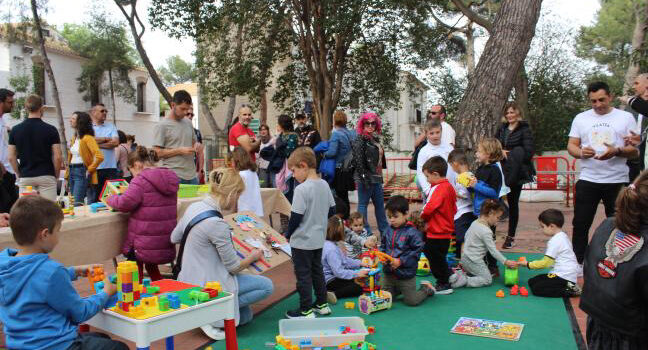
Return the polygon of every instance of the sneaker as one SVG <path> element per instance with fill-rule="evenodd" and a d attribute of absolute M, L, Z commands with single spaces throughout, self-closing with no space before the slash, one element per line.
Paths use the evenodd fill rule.
<path fill-rule="evenodd" d="M 578 264 L 577 275 L 577 277 L 583 277 L 583 264 Z"/>
<path fill-rule="evenodd" d="M 332 313 L 332 312 L 327 302 L 323 304 L 313 306 L 312 310 L 320 315 L 328 315 Z"/>
<path fill-rule="evenodd" d="M 582 293 L 582 291 L 579 285 L 571 282 L 568 282 L 567 285 L 567 293 L 569 297 L 571 297 L 580 296 Z"/>
<path fill-rule="evenodd" d="M 433 296 L 435 293 L 436 295 L 436 290 L 434 286 L 430 281 L 425 280 L 420 282 L 421 288 L 424 288 L 428 295 L 429 296 Z"/>
<path fill-rule="evenodd" d="M 337 298 L 334 292 L 328 291 L 327 292 L 327 301 L 328 303 L 333 305 L 337 304 Z"/>
<path fill-rule="evenodd" d="M 463 271 L 456 271 L 449 279 L 452 289 L 457 288 L 464 287 L 467 283 L 467 277 Z"/>
<path fill-rule="evenodd" d="M 436 292 L 434 293 L 441 295 L 445 295 L 453 293 L 453 290 L 450 284 L 448 283 L 440 283 L 436 282 L 438 283 L 434 286 Z"/>
<path fill-rule="evenodd" d="M 316 317 L 312 309 L 307 311 L 302 311 L 299 309 L 295 309 L 297 310 L 290 310 L 286 312 L 285 316 L 288 318 L 314 318 Z"/>
<path fill-rule="evenodd" d="M 515 247 L 514 237 L 509 237 L 507 236 L 504 243 L 503 242 L 502 249 L 510 249 L 514 247 Z"/>
<path fill-rule="evenodd" d="M 203 332 L 210 338 L 214 340 L 221 340 L 225 339 L 225 332 L 221 329 L 208 324 L 200 327 Z"/>

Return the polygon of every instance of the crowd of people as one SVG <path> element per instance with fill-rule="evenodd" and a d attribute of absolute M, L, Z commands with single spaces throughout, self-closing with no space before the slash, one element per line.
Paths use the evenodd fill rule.
<path fill-rule="evenodd" d="M 242 105 L 227 137 L 230 147 L 226 165 L 204 176 L 201 135 L 192 125 L 192 99 L 186 91 L 175 92 L 169 113 L 156 126 L 153 148 L 133 145 L 135 140 L 106 122 L 106 106 L 94 105 L 89 113 L 77 111 L 68 120 L 75 133 L 69 145 L 61 145 L 56 128 L 42 121 L 43 101 L 39 96 L 28 96 L 25 105 L 30 116 L 7 133 L 0 133 L 1 186 L 3 221 L 10 226 L 19 249 L 7 249 L 0 253 L 0 316 L 10 348 L 56 347 L 61 349 L 126 348 L 122 343 L 103 337 L 76 334 L 75 325 L 95 315 L 116 290 L 111 283 L 95 296 L 81 300 L 70 281 L 88 273 L 88 265 L 68 269 L 46 256 L 57 244 L 63 216 L 57 204 L 57 176 L 62 166 L 61 147 L 68 147 L 67 188 L 77 204 L 96 200 L 103 181 L 126 176 L 131 183 L 124 193 L 106 198 L 113 209 L 129 213 L 128 232 L 121 251 L 154 281 L 162 278 L 158 265 L 175 262 L 174 277 L 197 286 L 216 279 L 237 298 L 236 324 L 250 323 L 253 316 L 250 305 L 271 295 L 274 287 L 270 278 L 241 272 L 264 255 L 258 248 L 240 259 L 230 239 L 231 229 L 222 216 L 242 209 L 264 216 L 261 187 L 277 187 L 292 202 L 291 213 L 282 232 L 290 243 L 300 305 L 285 314 L 290 318 L 332 314 L 330 304 L 363 293 L 355 279 L 367 277 L 370 267 L 359 258 L 365 248 L 378 249 L 394 258 L 383 266 L 383 288 L 410 306 L 419 305 L 433 295 L 449 295 L 457 288 L 488 286 L 499 275 L 498 262 L 510 268 L 551 269 L 528 280 L 532 294 L 545 297 L 581 296 L 581 308 L 589 315 L 587 333 L 590 349 L 633 349 L 646 345 L 648 325 L 643 312 L 647 306 L 648 256 L 642 247 L 648 231 L 648 173 L 633 170 L 645 166 L 646 127 L 630 113 L 612 107 L 613 97 L 606 83 L 596 82 L 586 88 L 592 108 L 574 117 L 567 147 L 569 154 L 580 161 L 580 175 L 576 185 L 572 240 L 564 231 L 564 214 L 555 208 L 543 211 L 537 218 L 543 234 L 549 237 L 544 258 L 523 264 L 506 258 L 495 246 L 495 227 L 507 215 L 509 228 L 501 249 L 513 248 L 520 213 L 519 202 L 523 186 L 534 180 L 534 138 L 521 108 L 513 102 L 505 105 L 502 125 L 493 136 L 481 139 L 473 155 L 455 147 L 461 138 L 446 120 L 445 107 L 437 104 L 430 109 L 411 161 L 423 206 L 421 211 L 410 210 L 410 200 L 394 194 L 385 202 L 382 174 L 387 165 L 380 115 L 369 111 L 360 115 L 352 129 L 345 111 L 335 111 L 331 138 L 325 141 L 304 115 L 279 115 L 274 137 L 267 125 L 261 125 L 257 135 L 249 126 L 254 114 L 250 106 Z M 177 218 L 177 194 L 181 184 L 197 184 L 206 176 L 210 194 L 189 207 L 181 218 Z M 635 96 L 619 98 L 639 113 L 648 116 L 648 74 L 641 74 L 634 83 Z M 426 256 L 436 282 L 422 281 L 417 286 L 416 273 L 421 252 Z M 589 230 L 601 200 L 607 217 L 589 241 Z M 6 113 L 13 108 L 13 92 L 0 88 L 0 108 Z M 200 327 L 212 339 L 224 339 L 222 322 Z M 459 266 L 451 270 L 445 259 L 452 240 L 456 241 Z M 368 203 L 373 202 L 378 233 L 369 226 Z M 41 195 L 18 198 L 17 182 L 21 192 L 29 185 Z M 357 189 L 357 211 L 352 210 L 348 194 Z M 583 290 L 577 277 L 584 275 Z"/>

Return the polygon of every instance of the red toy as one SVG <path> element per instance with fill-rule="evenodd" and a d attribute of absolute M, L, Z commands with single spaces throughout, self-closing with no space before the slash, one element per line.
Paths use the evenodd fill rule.
<path fill-rule="evenodd" d="M 514 285 L 511 289 L 510 291 L 510 295 L 518 295 L 518 289 L 519 289 L 518 285 Z"/>
<path fill-rule="evenodd" d="M 375 327 L 373 326 L 368 326 L 368 330 L 369 334 L 374 334 L 375 332 Z"/>
<path fill-rule="evenodd" d="M 519 292 L 521 296 L 526 297 L 529 295 L 528 290 L 524 287 L 520 287 Z"/>

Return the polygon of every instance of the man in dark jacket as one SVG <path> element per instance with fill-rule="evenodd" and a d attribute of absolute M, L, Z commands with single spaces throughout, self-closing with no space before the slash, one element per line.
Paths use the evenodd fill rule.
<path fill-rule="evenodd" d="M 298 146 L 305 146 L 313 148 L 321 141 L 321 137 L 318 131 L 311 125 L 306 123 L 306 115 L 302 114 L 297 114 L 295 117 L 295 122 L 296 124 L 295 131 L 299 136 L 299 142 Z"/>
<path fill-rule="evenodd" d="M 648 73 L 644 73 L 636 76 L 633 86 L 635 92 L 635 96 L 623 96 L 618 98 L 621 102 L 628 105 L 634 110 L 639 113 L 637 120 L 638 128 L 638 133 L 632 133 L 625 138 L 626 143 L 638 147 L 640 152 L 640 157 L 635 160 L 629 161 L 630 171 L 630 181 L 634 180 L 640 171 L 644 170 L 645 166 L 648 162 L 645 157 L 646 140 L 648 131 Z"/>

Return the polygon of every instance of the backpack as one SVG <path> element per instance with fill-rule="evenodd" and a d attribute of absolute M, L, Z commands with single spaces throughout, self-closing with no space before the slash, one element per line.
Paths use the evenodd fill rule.
<path fill-rule="evenodd" d="M 427 144 L 427 140 L 424 140 L 419 146 L 415 148 L 414 152 L 412 154 L 410 162 L 408 164 L 408 168 L 412 170 L 417 170 L 417 161 L 420 150 Z"/>
<path fill-rule="evenodd" d="M 194 217 L 185 228 L 181 241 L 179 250 L 177 258 L 172 270 L 173 279 L 177 279 L 182 267 L 181 265 L 185 246 L 188 235 L 192 228 L 199 223 L 204 220 L 209 218 L 216 217 L 223 218 L 222 214 L 216 210 L 208 210 L 201 213 Z"/>

